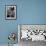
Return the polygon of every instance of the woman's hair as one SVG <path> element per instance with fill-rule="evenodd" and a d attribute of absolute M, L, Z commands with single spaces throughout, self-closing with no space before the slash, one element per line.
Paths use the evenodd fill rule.
<path fill-rule="evenodd" d="M 11 10 L 12 12 L 14 9 L 14 7 L 12 7 Z"/>

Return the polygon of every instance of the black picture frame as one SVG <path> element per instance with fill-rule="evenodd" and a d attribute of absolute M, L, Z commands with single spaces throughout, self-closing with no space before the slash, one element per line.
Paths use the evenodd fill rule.
<path fill-rule="evenodd" d="M 16 13 L 16 5 L 5 5 L 5 20 L 16 20 L 17 16 Z"/>

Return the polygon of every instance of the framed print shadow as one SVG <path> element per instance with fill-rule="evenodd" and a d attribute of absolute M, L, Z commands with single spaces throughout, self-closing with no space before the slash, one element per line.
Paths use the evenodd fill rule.
<path fill-rule="evenodd" d="M 16 5 L 5 5 L 5 19 L 8 20 L 15 20 L 16 18 Z"/>

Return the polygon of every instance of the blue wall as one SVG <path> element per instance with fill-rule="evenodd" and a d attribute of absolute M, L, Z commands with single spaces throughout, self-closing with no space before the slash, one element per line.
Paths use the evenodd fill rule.
<path fill-rule="evenodd" d="M 9 32 L 16 32 L 17 33 L 18 32 L 17 27 L 18 24 L 46 24 L 46 0 L 0 0 L 0 45 L 1 43 L 5 44 L 6 43 L 7 44 L 8 43 L 8 39 L 7 39 Z M 17 8 L 17 19 L 15 20 L 5 20 L 5 5 L 10 5 L 11 4 L 16 4 Z M 17 40 L 16 41 L 17 43 Z"/>

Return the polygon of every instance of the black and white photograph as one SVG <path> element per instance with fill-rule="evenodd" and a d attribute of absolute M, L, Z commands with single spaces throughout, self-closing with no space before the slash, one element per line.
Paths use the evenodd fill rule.
<path fill-rule="evenodd" d="M 16 19 L 16 5 L 6 5 L 5 8 L 5 18 L 10 20 L 14 19 L 12 20 Z"/>
<path fill-rule="evenodd" d="M 42 43 L 46 43 L 46 25 L 41 25 L 37 24 L 39 25 L 35 24 L 37 25 L 33 24 L 19 24 L 18 27 L 18 41 L 20 42 L 20 46 L 29 46 L 33 45 L 34 46 L 35 43 L 35 46 L 37 46 L 38 43 L 39 46 L 42 45 L 44 44 Z"/>

